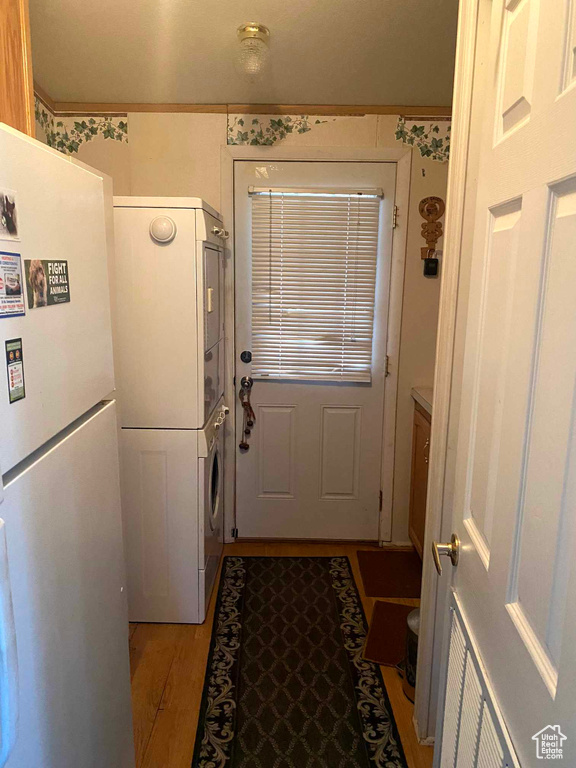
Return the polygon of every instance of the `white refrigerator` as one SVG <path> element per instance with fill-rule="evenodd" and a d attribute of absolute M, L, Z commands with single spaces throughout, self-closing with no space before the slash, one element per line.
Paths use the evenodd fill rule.
<path fill-rule="evenodd" d="M 11 768 L 130 768 L 134 766 L 128 647 L 128 631 L 118 469 L 116 406 L 110 394 L 114 390 L 103 179 L 96 173 L 5 126 L 0 126 L 0 356 L 4 370 L 0 372 L 0 719 L 0 766 Z"/>

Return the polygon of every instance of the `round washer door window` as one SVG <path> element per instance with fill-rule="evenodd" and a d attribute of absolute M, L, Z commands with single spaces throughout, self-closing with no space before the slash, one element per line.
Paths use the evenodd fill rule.
<path fill-rule="evenodd" d="M 220 458 L 218 449 L 216 449 L 214 453 L 211 470 L 210 491 L 211 528 L 212 526 L 212 521 L 216 515 L 218 510 L 220 478 Z"/>

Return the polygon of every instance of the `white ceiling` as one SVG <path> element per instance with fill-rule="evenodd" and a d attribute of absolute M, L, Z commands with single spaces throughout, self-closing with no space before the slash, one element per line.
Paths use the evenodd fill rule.
<path fill-rule="evenodd" d="M 34 77 L 41 87 L 56 101 L 180 103 L 242 103 L 386 105 L 450 105 L 451 98 L 458 0 L 248 0 L 30 0 Z M 236 28 L 247 20 L 266 24 L 271 30 L 269 68 L 255 84 L 244 79 L 235 68 Z"/>

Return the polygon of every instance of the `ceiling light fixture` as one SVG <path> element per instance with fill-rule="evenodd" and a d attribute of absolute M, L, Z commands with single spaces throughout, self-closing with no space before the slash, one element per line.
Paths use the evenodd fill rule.
<path fill-rule="evenodd" d="M 238 58 L 238 62 L 243 72 L 252 77 L 259 75 L 262 71 L 265 65 L 268 54 L 268 41 L 270 36 L 270 32 L 268 28 L 261 24 L 252 22 L 241 25 L 238 29 L 237 33 L 240 45 L 240 50 Z"/>

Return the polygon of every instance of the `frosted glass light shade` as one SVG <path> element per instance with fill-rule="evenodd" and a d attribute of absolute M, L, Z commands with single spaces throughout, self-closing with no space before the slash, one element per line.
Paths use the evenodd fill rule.
<path fill-rule="evenodd" d="M 241 26 L 238 30 L 239 47 L 238 59 L 238 63 L 240 70 L 249 76 L 255 76 L 261 73 L 266 63 L 268 56 L 268 39 L 270 34 L 268 29 L 263 25 L 255 23 L 249 23 Z"/>
<path fill-rule="evenodd" d="M 240 42 L 240 47 L 239 62 L 241 69 L 249 75 L 258 75 L 262 70 L 267 60 L 268 50 L 266 43 L 256 38 L 248 38 Z"/>

